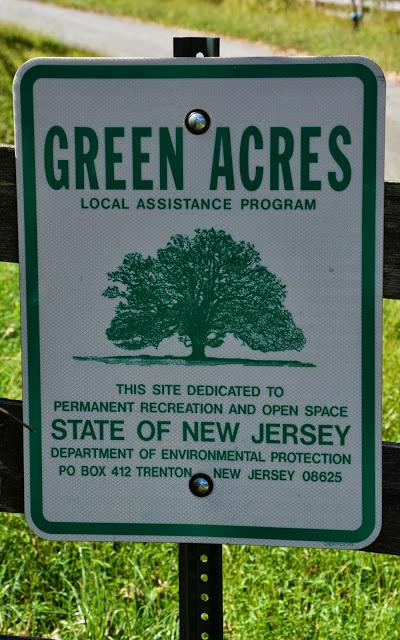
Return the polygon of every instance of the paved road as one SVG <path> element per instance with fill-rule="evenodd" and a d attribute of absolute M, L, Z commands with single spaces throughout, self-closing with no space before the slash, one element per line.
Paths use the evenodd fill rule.
<path fill-rule="evenodd" d="M 144 23 L 126 18 L 121 18 L 57 7 L 28 0 L 0 0 L 0 20 L 21 25 L 50 35 L 68 44 L 87 48 L 102 54 L 114 56 L 167 57 L 172 56 L 172 39 L 174 35 L 200 35 L 196 32 Z M 387 97 L 385 179 L 400 182 L 400 82 L 389 81 L 387 85 Z M 264 45 L 235 40 L 223 37 L 221 41 L 221 55 L 225 57 L 236 56 L 261 56 L 276 55 L 277 51 Z"/>
<path fill-rule="evenodd" d="M 58 7 L 29 0 L 0 0 L 0 20 L 17 23 L 33 29 L 48 33 L 59 40 L 71 45 L 79 46 L 111 56 L 172 57 L 172 35 L 195 36 L 202 35 L 197 32 L 146 23 L 126 18 L 122 18 Z M 248 56 L 273 55 L 272 48 L 238 41 L 224 39 L 221 45 L 221 56 Z"/>

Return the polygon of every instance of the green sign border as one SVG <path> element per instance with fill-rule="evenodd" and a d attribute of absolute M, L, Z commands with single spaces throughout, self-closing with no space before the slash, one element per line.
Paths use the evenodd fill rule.
<path fill-rule="evenodd" d="M 39 59 L 36 65 L 28 66 L 20 82 L 24 219 L 25 239 L 26 295 L 29 408 L 29 419 L 36 432 L 30 436 L 31 519 L 35 526 L 44 533 L 77 536 L 132 536 L 240 538 L 354 544 L 367 539 L 375 527 L 375 281 L 375 224 L 376 190 L 377 110 L 377 80 L 370 68 L 359 61 L 261 64 L 149 64 L 138 61 L 132 64 L 104 63 L 47 64 Z M 362 515 L 362 525 L 356 530 L 277 528 L 270 527 L 184 524 L 103 523 L 51 522 L 43 516 L 43 504 L 41 429 L 40 357 L 39 297 L 37 240 L 34 111 L 33 89 L 36 81 L 43 78 L 82 79 L 200 79 L 219 78 L 318 78 L 349 77 L 361 79 L 364 89 L 362 225 Z"/>

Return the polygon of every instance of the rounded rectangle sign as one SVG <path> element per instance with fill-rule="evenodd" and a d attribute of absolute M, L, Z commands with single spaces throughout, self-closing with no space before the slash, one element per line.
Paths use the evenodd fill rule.
<path fill-rule="evenodd" d="M 134 60 L 98 59 L 34 59 L 20 68 L 15 83 L 17 161 L 22 297 L 25 420 L 35 431 L 25 434 L 26 514 L 33 529 L 43 537 L 65 539 L 197 541 L 361 548 L 380 532 L 380 384 L 384 115 L 384 78 L 372 61 L 355 58 L 298 58 Z"/>

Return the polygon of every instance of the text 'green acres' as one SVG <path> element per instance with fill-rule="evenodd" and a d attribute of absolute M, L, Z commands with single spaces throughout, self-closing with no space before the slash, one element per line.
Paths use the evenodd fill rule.
<path fill-rule="evenodd" d="M 103 190 L 166 190 L 170 189 L 183 190 L 185 186 L 185 159 L 190 157 L 197 141 L 181 127 L 170 129 L 166 127 L 106 127 L 100 132 L 88 126 L 75 127 L 69 132 L 56 124 L 47 131 L 44 144 L 44 166 L 47 183 L 52 189 Z M 295 131 L 283 126 L 268 127 L 265 131 L 253 126 L 246 127 L 239 135 L 228 127 L 217 127 L 205 135 L 210 136 L 209 155 L 204 173 L 207 181 L 202 187 L 214 191 L 220 190 L 231 191 L 240 186 L 251 192 L 261 189 L 290 191 L 295 190 L 318 191 L 327 186 L 336 191 L 344 191 L 351 182 L 352 168 L 345 150 L 352 142 L 349 130 L 342 124 L 329 129 L 317 126 L 302 126 Z"/>

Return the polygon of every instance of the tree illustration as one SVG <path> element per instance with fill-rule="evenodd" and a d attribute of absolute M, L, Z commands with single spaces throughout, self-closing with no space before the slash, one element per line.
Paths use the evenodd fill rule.
<path fill-rule="evenodd" d="M 108 339 L 122 349 L 137 350 L 147 347 L 157 347 L 165 339 L 175 336 L 192 351 L 187 359 L 199 361 L 206 359 L 205 347 L 215 348 L 222 345 L 228 333 L 252 349 L 264 352 L 272 351 L 301 350 L 306 343 L 302 330 L 296 327 L 290 313 L 283 305 L 286 295 L 286 288 L 279 278 L 262 265 L 260 255 L 252 244 L 244 241 L 235 241 L 225 230 L 197 229 L 193 237 L 174 235 L 165 246 L 157 251 L 156 257 L 133 253 L 126 255 L 121 266 L 107 275 L 112 284 L 102 294 L 109 298 L 120 298 L 115 315 L 106 333 Z"/>

